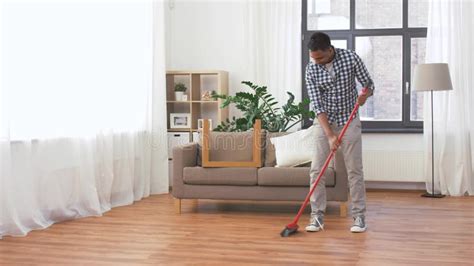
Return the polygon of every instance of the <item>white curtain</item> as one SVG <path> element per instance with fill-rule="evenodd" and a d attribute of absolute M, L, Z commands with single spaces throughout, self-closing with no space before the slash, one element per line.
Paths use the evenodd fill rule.
<path fill-rule="evenodd" d="M 448 63 L 454 90 L 448 91 L 434 92 L 434 141 L 435 191 L 446 195 L 461 196 L 466 194 L 473 195 L 474 191 L 474 104 L 473 82 L 474 70 L 474 54 L 471 49 L 474 45 L 474 2 L 465 0 L 454 0 L 450 1 L 432 0 L 430 4 L 430 12 L 428 28 L 426 63 Z M 424 139 L 426 155 L 425 164 L 425 177 L 427 181 L 427 190 L 431 193 L 431 122 L 431 110 L 429 93 L 426 93 L 424 99 Z"/>
<path fill-rule="evenodd" d="M 6 1 L 1 4 L 1 30 L 2 58 L 0 104 L 0 237 L 6 235 L 21 236 L 32 230 L 44 228 L 56 222 L 87 216 L 98 216 L 116 206 L 126 205 L 154 193 L 168 193 L 166 134 L 166 123 L 163 8 L 161 3 L 154 4 L 150 1 L 96 1 L 46 1 L 41 3 L 28 1 Z"/>
<path fill-rule="evenodd" d="M 277 99 L 280 104 L 284 104 L 288 98 L 287 90 L 295 95 L 297 101 L 301 101 L 301 1 L 287 0 L 247 0 L 247 6 L 244 19 L 245 25 L 245 34 L 246 50 L 248 66 L 248 76 L 251 81 L 259 85 L 263 85 L 267 86 L 270 93 Z"/>

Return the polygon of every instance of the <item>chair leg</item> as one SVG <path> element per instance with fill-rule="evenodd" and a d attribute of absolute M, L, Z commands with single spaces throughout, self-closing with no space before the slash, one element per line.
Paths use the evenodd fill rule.
<path fill-rule="evenodd" d="M 340 217 L 346 217 L 347 215 L 347 201 L 343 202 L 341 202 L 340 205 Z"/>
<path fill-rule="evenodd" d="M 181 199 L 175 198 L 174 200 L 175 210 L 176 214 L 181 214 Z"/>

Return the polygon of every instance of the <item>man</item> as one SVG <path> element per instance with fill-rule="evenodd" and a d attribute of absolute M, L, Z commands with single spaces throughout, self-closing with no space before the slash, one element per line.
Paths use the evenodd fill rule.
<path fill-rule="evenodd" d="M 318 117 L 314 121 L 316 136 L 316 152 L 312 161 L 310 173 L 311 180 L 310 184 L 313 185 L 325 161 L 331 150 L 340 149 L 347 170 L 352 206 L 352 213 L 354 222 L 350 232 L 365 232 L 367 228 L 365 220 L 366 205 L 365 200 L 365 188 L 363 176 L 361 136 L 361 124 L 358 114 L 349 126 L 341 143 L 338 142 L 338 135 L 347 121 L 356 101 L 362 106 L 373 93 L 374 88 L 372 80 L 363 62 L 355 52 L 349 50 L 334 48 L 331 44 L 329 36 L 321 32 L 317 32 L 312 35 L 308 45 L 310 56 L 314 61 L 309 63 L 306 68 L 306 82 L 308 93 L 313 109 Z M 318 184 L 310 200 L 312 210 L 310 224 L 306 227 L 306 231 L 317 232 L 324 227 L 324 215 L 326 207 L 325 174 Z M 369 92 L 365 95 L 358 96 L 355 78 L 364 86 L 369 86 Z"/>

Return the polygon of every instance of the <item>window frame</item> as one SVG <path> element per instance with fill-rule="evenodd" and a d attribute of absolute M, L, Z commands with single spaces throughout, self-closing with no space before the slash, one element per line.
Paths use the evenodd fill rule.
<path fill-rule="evenodd" d="M 362 121 L 362 132 L 385 133 L 423 133 L 423 121 L 410 121 L 411 86 L 406 89 L 405 86 L 407 82 L 411 85 L 411 38 L 426 38 L 427 34 L 427 27 L 408 27 L 408 0 L 402 0 L 402 28 L 396 28 L 360 29 L 355 29 L 355 10 L 356 0 L 350 0 L 350 28 L 346 30 L 321 30 L 330 36 L 332 40 L 347 40 L 347 49 L 355 51 L 355 38 L 363 36 L 402 36 L 402 87 L 400 88 L 402 93 L 402 121 Z M 302 82 L 302 98 L 309 98 L 307 92 L 305 81 L 305 68 L 309 61 L 308 51 L 306 47 L 311 35 L 318 30 L 307 30 L 307 0 L 302 0 Z M 307 118 L 303 123 L 303 128 L 311 127 L 311 121 Z"/>

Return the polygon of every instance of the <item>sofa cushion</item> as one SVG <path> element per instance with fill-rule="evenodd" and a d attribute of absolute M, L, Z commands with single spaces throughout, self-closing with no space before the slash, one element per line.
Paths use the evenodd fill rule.
<path fill-rule="evenodd" d="M 245 132 L 210 132 L 209 139 L 210 148 L 209 151 L 209 161 L 229 161 L 238 162 L 243 161 L 247 162 L 253 160 L 253 129 Z M 199 134 L 197 166 L 202 166 L 202 154 L 201 131 Z M 264 150 L 266 131 L 262 129 L 261 134 L 261 145 L 262 147 L 261 152 L 262 164 L 263 166 Z"/>
<path fill-rule="evenodd" d="M 267 167 L 273 167 L 276 165 L 276 161 L 275 148 L 270 139 L 275 137 L 282 136 L 289 134 L 291 133 L 289 132 L 267 132 L 266 136 L 265 147 L 265 161 L 264 166 Z"/>
<path fill-rule="evenodd" d="M 317 140 L 314 135 L 314 126 L 306 129 L 300 130 L 284 136 L 279 136 L 271 138 L 270 140 L 273 145 L 275 150 L 276 160 L 277 167 L 289 167 L 301 164 L 302 163 L 311 161 L 316 151 L 316 144 Z"/>
<path fill-rule="evenodd" d="M 253 186 L 257 185 L 257 168 L 214 168 L 192 167 L 185 167 L 183 170 L 183 181 L 185 184 L 196 185 L 225 185 L 248 186 Z"/>
<path fill-rule="evenodd" d="M 305 186 L 309 187 L 310 179 L 309 173 L 311 168 L 307 167 L 285 168 L 268 167 L 263 167 L 258 170 L 258 186 Z M 334 172 L 332 168 L 328 168 L 325 175 L 326 177 L 326 187 L 335 187 L 335 176 Z"/>

